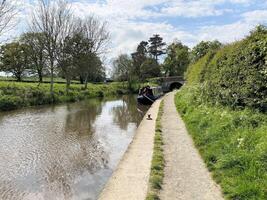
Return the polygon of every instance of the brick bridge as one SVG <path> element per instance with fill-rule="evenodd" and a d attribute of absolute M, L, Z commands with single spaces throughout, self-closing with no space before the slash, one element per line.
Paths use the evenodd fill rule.
<path fill-rule="evenodd" d="M 175 89 L 179 89 L 185 82 L 184 78 L 181 76 L 174 76 L 170 77 L 160 77 L 159 80 L 161 84 L 163 92 L 167 92 L 171 91 Z"/>

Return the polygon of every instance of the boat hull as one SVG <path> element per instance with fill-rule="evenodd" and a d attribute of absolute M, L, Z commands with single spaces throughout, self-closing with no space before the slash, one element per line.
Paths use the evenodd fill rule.
<path fill-rule="evenodd" d="M 137 100 L 139 104 L 148 105 L 152 105 L 154 103 L 155 99 L 153 98 L 154 99 L 145 96 L 143 95 L 139 95 L 137 98 Z"/>

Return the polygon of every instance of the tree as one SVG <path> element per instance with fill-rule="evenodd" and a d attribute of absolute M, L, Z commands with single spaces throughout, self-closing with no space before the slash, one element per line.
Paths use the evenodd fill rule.
<path fill-rule="evenodd" d="M 153 35 L 149 40 L 149 44 L 150 42 L 149 48 L 149 52 L 158 63 L 158 57 L 161 55 L 165 54 L 165 50 L 164 48 L 166 44 L 167 43 L 163 42 L 163 38 L 162 37 L 161 38 L 159 34 L 158 34 Z"/>
<path fill-rule="evenodd" d="M 24 34 L 20 37 L 20 41 L 24 44 L 28 46 L 28 64 L 30 68 L 30 65 L 33 72 L 33 73 L 37 73 L 39 79 L 39 83 L 41 83 L 43 80 L 43 74 L 44 70 L 46 67 L 46 61 L 45 42 L 45 36 L 43 33 L 39 33 L 29 32 Z"/>
<path fill-rule="evenodd" d="M 134 80 L 133 70 L 132 63 L 133 63 L 131 58 L 126 54 L 122 54 L 118 56 L 118 58 L 114 60 L 113 65 L 113 77 L 115 80 L 122 81 L 127 81 L 128 84 L 128 88 L 132 88 L 132 83 Z"/>
<path fill-rule="evenodd" d="M 160 66 L 156 60 L 152 58 L 147 58 L 145 62 L 141 65 L 141 78 L 143 81 L 148 78 L 151 78 L 160 76 L 161 73 Z"/>
<path fill-rule="evenodd" d="M 92 15 L 84 19 L 85 20 L 80 20 L 81 32 L 86 39 L 88 43 L 88 47 L 86 50 L 86 56 L 82 59 L 86 61 L 85 62 L 81 68 L 80 72 L 81 72 L 80 76 L 80 80 L 85 83 L 85 88 L 87 88 L 87 85 L 88 79 L 94 77 L 94 73 L 97 72 L 101 73 L 103 76 L 103 66 L 100 57 L 102 54 L 106 53 L 110 38 L 110 34 L 107 28 L 107 23 L 106 21 L 102 22 Z M 100 67 L 97 70 L 96 67 Z M 88 61 L 85 59 L 89 59 Z"/>
<path fill-rule="evenodd" d="M 163 66 L 165 76 L 182 76 L 184 73 L 190 62 L 189 53 L 189 48 L 185 45 L 184 45 L 179 41 L 177 42 L 175 42 L 168 46 L 167 51 L 167 56 L 165 59 Z"/>
<path fill-rule="evenodd" d="M 21 44 L 17 42 L 11 42 L 13 43 L 5 44 L 5 45 L 1 47 L 1 69 L 6 72 L 9 73 L 11 73 L 16 77 L 17 81 L 21 81 L 21 79 L 23 75 L 26 71 L 28 64 L 28 46 L 24 44 Z"/>
<path fill-rule="evenodd" d="M 49 0 L 39 0 L 38 8 L 33 12 L 33 17 L 32 21 L 31 28 L 33 32 L 42 33 L 44 34 L 44 44 L 47 56 L 49 63 L 49 69 L 51 78 L 50 85 L 50 93 L 53 98 L 54 94 L 54 75 L 56 67 L 57 67 L 59 52 L 61 50 L 62 42 L 67 36 L 72 29 L 69 27 L 72 25 L 71 21 L 73 18 L 71 12 L 70 6 L 66 1 L 62 0 L 57 0 L 53 1 Z"/>
<path fill-rule="evenodd" d="M 222 44 L 217 40 L 213 40 L 215 41 L 202 41 L 193 48 L 191 52 L 191 62 L 195 63 L 197 61 L 202 57 L 206 55 L 209 51 L 212 51 L 217 50 L 222 47 Z"/>
<path fill-rule="evenodd" d="M 141 76 L 140 71 L 141 66 L 147 58 L 148 49 L 147 51 L 148 46 L 148 42 L 144 41 L 142 41 L 138 46 L 136 52 L 135 52 L 131 54 L 133 62 L 133 66 L 134 70 L 136 76 L 139 77 Z"/>
<path fill-rule="evenodd" d="M 107 22 L 105 21 L 102 22 L 98 19 L 92 15 L 90 16 L 89 16 L 80 22 L 82 25 L 83 33 L 85 37 L 86 38 L 91 41 L 90 52 L 99 55 L 106 53 L 110 39 L 110 34 L 107 27 Z"/>
<path fill-rule="evenodd" d="M 120 54 L 113 62 L 113 78 L 119 81 L 128 81 L 130 74 L 130 73 L 132 70 L 132 61 L 130 57 L 126 54 Z"/>
<path fill-rule="evenodd" d="M 11 1 L 4 0 L 0 0 L 0 35 L 2 35 L 5 30 L 11 28 L 13 24 L 12 23 L 16 14 L 17 14 L 17 8 L 15 4 L 11 3 Z"/>

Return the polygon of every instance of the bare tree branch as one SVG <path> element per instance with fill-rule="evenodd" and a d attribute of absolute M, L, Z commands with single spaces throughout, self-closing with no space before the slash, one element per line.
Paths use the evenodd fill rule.
<path fill-rule="evenodd" d="M 0 37 L 4 32 L 4 31 L 8 30 L 14 26 L 14 23 L 11 22 L 14 22 L 15 17 L 18 12 L 17 7 L 14 0 L 0 0 Z"/>
<path fill-rule="evenodd" d="M 32 17 L 32 23 L 30 27 L 33 32 L 43 33 L 45 36 L 45 47 L 49 61 L 49 65 L 51 76 L 51 80 L 50 89 L 51 95 L 53 95 L 54 73 L 57 63 L 57 59 L 59 54 L 59 50 L 61 45 L 65 38 L 69 34 L 71 23 L 72 15 L 70 5 L 64 0 L 54 0 L 56 1 L 48 0 L 39 0 L 37 9 L 33 12 Z"/>

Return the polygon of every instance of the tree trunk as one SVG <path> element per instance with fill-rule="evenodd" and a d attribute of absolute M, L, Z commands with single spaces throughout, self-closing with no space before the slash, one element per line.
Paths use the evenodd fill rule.
<path fill-rule="evenodd" d="M 14 73 L 15 76 L 17 80 L 17 82 L 21 82 L 21 72 L 18 72 L 18 71 Z"/>
<path fill-rule="evenodd" d="M 51 62 L 51 73 L 50 88 L 50 94 L 52 98 L 53 103 L 54 101 L 54 68 L 53 64 L 55 63 Z"/>
<path fill-rule="evenodd" d="M 83 80 L 82 76 L 78 77 L 80 78 L 80 84 L 84 84 L 84 80 Z"/>
<path fill-rule="evenodd" d="M 69 90 L 70 86 L 71 83 L 70 78 L 66 77 L 66 90 L 67 96 L 69 94 Z"/>
<path fill-rule="evenodd" d="M 21 82 L 21 76 L 19 74 L 17 77 L 16 75 L 17 82 Z"/>
<path fill-rule="evenodd" d="M 42 83 L 43 81 L 43 76 L 41 71 L 39 69 L 38 72 L 39 83 Z"/>
<path fill-rule="evenodd" d="M 88 83 L 88 75 L 87 75 L 84 81 L 85 85 L 84 89 L 87 89 Z"/>

